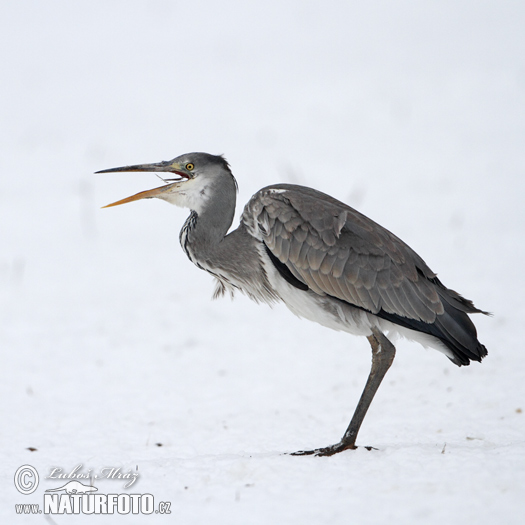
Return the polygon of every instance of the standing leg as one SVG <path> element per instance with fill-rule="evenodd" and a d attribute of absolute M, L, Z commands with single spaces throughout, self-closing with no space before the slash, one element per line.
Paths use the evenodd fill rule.
<path fill-rule="evenodd" d="M 299 451 L 291 455 L 306 455 L 329 456 L 347 449 L 357 449 L 355 443 L 359 430 L 370 405 L 386 373 L 390 367 L 395 357 L 395 347 L 384 335 L 381 331 L 374 327 L 371 334 L 368 338 L 372 348 L 372 364 L 370 373 L 366 384 L 351 421 L 343 437 L 340 442 L 334 445 L 323 448 L 306 451 Z M 365 447 L 370 449 L 373 447 Z"/>

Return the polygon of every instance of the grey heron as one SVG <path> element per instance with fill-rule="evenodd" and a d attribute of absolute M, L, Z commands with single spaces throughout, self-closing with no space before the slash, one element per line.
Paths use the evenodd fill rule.
<path fill-rule="evenodd" d="M 237 183 L 225 158 L 205 153 L 189 153 L 168 161 L 102 170 L 96 173 L 125 172 L 156 172 L 171 174 L 163 186 L 137 194 L 106 206 L 113 206 L 146 198 L 158 198 L 191 211 L 179 234 L 182 248 L 193 263 L 217 278 L 215 297 L 239 290 L 255 301 L 270 304 L 281 300 L 294 314 L 333 329 L 367 337 L 372 349 L 372 365 L 368 379 L 351 421 L 340 442 L 324 448 L 300 451 L 294 454 L 329 456 L 347 449 L 355 449 L 357 436 L 365 415 L 379 386 L 395 357 L 395 348 L 389 337 L 398 334 L 439 350 L 457 366 L 469 365 L 470 361 L 481 361 L 488 351 L 477 339 L 476 328 L 467 314 L 486 313 L 456 292 L 444 286 L 437 276 L 415 252 L 397 236 L 349 206 L 319 191 L 298 185 L 278 184 L 265 187 L 256 193 L 245 206 L 238 228 L 228 233 L 233 220 L 236 203 Z"/>

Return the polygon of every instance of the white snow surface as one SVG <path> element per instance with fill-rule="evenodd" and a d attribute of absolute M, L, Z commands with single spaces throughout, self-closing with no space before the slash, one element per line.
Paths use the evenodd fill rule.
<path fill-rule="evenodd" d="M 271 0 L 251 2 L 91 0 L 86 2 L 23 1 L 0 4 L 2 82 L 0 86 L 0 422 L 0 520 L 8 524 L 135 523 L 213 524 L 464 524 L 523 523 L 525 479 L 524 269 L 525 265 L 525 5 L 510 1 L 327 1 Z M 169 159 L 191 150 L 226 154 L 240 185 L 238 213 L 256 190 L 271 183 L 288 182 L 309 185 L 347 202 L 400 236 L 425 259 L 444 282 L 495 315 L 474 317 L 479 336 L 490 352 L 484 363 L 458 368 L 438 352 L 399 340 L 397 356 L 366 417 L 357 442 L 379 450 L 356 449 L 327 458 L 290 456 L 284 453 L 336 443 L 347 426 L 369 372 L 370 352 L 366 339 L 335 332 L 293 316 L 284 306 L 259 306 L 245 298 L 212 301 L 213 279 L 189 263 L 177 242 L 187 212 L 154 199 L 103 210 L 100 206 L 160 184 L 151 173 L 92 174 L 100 169 Z M 171 515 L 16 515 L 15 504 L 42 503 L 44 491 L 64 482 L 46 478 L 54 466 L 67 472 L 79 465 L 94 472 L 109 466 L 141 474 L 132 489 L 114 480 L 95 481 L 100 493 L 149 493 L 171 504 Z M 22 464 L 36 467 L 41 483 L 31 496 L 15 490 L 14 473 Z"/>

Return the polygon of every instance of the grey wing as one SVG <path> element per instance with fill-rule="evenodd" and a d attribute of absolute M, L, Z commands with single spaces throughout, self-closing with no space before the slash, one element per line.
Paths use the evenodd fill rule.
<path fill-rule="evenodd" d="M 419 256 L 401 240 L 387 230 L 350 207 L 329 196 L 308 188 L 292 185 L 282 184 L 261 189 L 247 205 L 243 217 L 245 221 L 250 217 L 250 223 L 272 254 L 289 269 L 293 276 L 305 284 L 314 292 L 321 295 L 330 295 L 373 313 L 384 312 L 432 324 L 438 316 L 445 311 L 434 280 L 436 276 Z"/>

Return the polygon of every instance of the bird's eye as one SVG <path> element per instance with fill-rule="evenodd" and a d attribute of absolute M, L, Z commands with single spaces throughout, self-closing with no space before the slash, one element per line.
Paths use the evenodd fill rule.
<path fill-rule="evenodd" d="M 194 168 L 194 164 L 192 163 L 187 163 L 185 167 L 188 171 L 192 171 Z"/>

